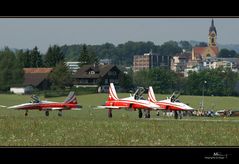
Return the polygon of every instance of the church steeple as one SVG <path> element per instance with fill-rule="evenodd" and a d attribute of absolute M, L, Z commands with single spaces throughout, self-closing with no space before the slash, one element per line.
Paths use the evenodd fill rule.
<path fill-rule="evenodd" d="M 212 19 L 210 28 L 209 29 L 209 34 L 214 31 L 215 33 L 216 34 L 217 34 L 216 27 L 214 25 L 214 20 Z"/>
<path fill-rule="evenodd" d="M 214 20 L 212 19 L 210 28 L 209 29 L 208 40 L 209 38 L 208 45 L 209 46 L 217 47 L 216 46 L 216 40 L 217 34 L 216 27 L 214 25 Z"/>

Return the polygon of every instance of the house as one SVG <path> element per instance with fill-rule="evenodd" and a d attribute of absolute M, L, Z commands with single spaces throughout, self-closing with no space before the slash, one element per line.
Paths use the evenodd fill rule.
<path fill-rule="evenodd" d="M 183 53 L 179 53 L 174 56 L 173 57 L 171 61 L 171 70 L 177 73 L 181 73 L 183 74 L 185 69 L 187 68 L 187 64 L 191 59 L 192 56 L 191 53 L 187 53 L 185 52 Z"/>
<path fill-rule="evenodd" d="M 93 64 L 95 65 L 85 65 L 80 68 L 76 73 L 74 76 L 75 82 L 75 86 L 88 87 L 94 87 L 107 85 L 108 86 L 111 82 L 117 85 L 118 83 L 119 85 L 119 76 L 121 72 L 116 65 L 97 65 Z"/>
<path fill-rule="evenodd" d="M 42 90 L 43 89 L 48 89 L 50 86 L 50 82 L 48 78 L 49 74 L 53 71 L 53 68 L 24 68 L 24 79 L 23 86 L 31 86 L 38 89 Z"/>
<path fill-rule="evenodd" d="M 34 88 L 41 90 L 46 89 L 48 89 L 50 86 L 50 82 L 48 78 L 49 74 L 53 71 L 53 68 L 23 68 L 24 74 L 24 80 L 22 85 L 20 86 L 14 86 L 10 88 L 10 92 L 12 92 L 16 94 L 29 94 L 33 92 Z"/>

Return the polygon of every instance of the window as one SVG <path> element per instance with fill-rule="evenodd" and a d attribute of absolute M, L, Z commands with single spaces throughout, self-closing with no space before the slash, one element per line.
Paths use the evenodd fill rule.
<path fill-rule="evenodd" d="M 95 72 L 93 71 L 89 71 L 88 75 L 89 74 L 95 74 Z"/>
<path fill-rule="evenodd" d="M 213 39 L 212 37 L 211 42 L 214 43 L 214 38 Z"/>
<path fill-rule="evenodd" d="M 80 79 L 80 83 L 83 84 L 84 84 L 88 83 L 88 79 Z"/>

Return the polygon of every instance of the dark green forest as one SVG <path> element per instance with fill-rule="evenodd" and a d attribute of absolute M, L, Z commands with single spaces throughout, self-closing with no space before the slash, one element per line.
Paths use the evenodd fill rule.
<path fill-rule="evenodd" d="M 182 48 L 185 48 L 179 44 L 175 41 L 170 41 L 166 42 L 160 46 L 161 45 L 156 45 L 152 42 L 135 42 L 129 41 L 125 43 L 117 45 L 117 46 L 111 43 L 107 43 L 100 45 L 87 45 L 87 48 L 89 52 L 96 54 L 97 58 L 100 59 L 105 59 L 103 58 L 111 59 L 113 64 L 119 65 L 130 66 L 132 65 L 133 61 L 133 56 L 136 55 L 142 55 L 151 51 L 155 53 L 158 53 L 162 55 L 168 55 L 172 56 L 176 54 L 177 53 L 182 52 Z M 82 44 L 78 45 L 68 45 L 70 46 L 65 45 L 61 47 L 62 52 L 65 54 L 65 59 L 68 61 L 73 61 L 78 60 L 80 55 L 81 55 L 81 51 L 84 45 L 85 44 Z"/>

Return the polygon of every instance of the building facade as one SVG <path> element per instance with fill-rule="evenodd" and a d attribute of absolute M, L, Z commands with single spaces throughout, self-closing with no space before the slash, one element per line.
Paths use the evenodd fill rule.
<path fill-rule="evenodd" d="M 171 70 L 177 73 L 181 73 L 183 74 L 185 69 L 187 68 L 187 64 L 191 59 L 191 53 L 184 52 L 184 53 L 177 54 L 172 58 L 171 63 Z"/>
<path fill-rule="evenodd" d="M 116 65 L 84 65 L 78 70 L 74 76 L 75 82 L 74 81 L 75 86 L 95 87 L 102 85 L 108 85 L 111 83 L 113 83 L 117 85 L 119 84 L 119 77 L 121 72 Z"/>
<path fill-rule="evenodd" d="M 162 56 L 162 55 L 150 52 L 151 53 L 146 53 L 143 55 L 135 55 L 133 59 L 133 72 L 136 72 L 141 70 L 153 68 L 155 67 L 159 67 L 170 68 L 170 63 L 171 57 L 169 56 Z"/>

